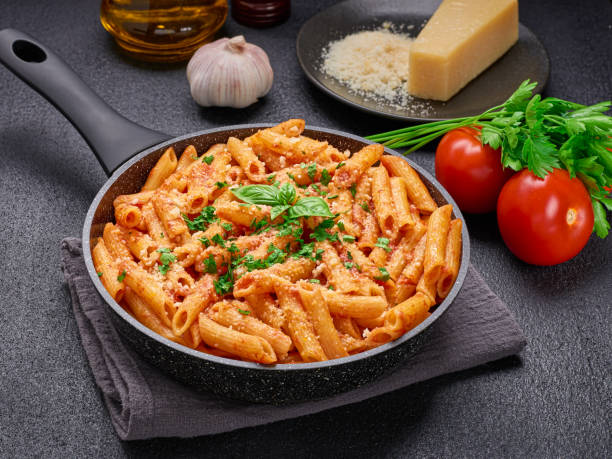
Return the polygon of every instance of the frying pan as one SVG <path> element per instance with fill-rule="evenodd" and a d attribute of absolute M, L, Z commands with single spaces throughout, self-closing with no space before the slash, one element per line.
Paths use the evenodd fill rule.
<path fill-rule="evenodd" d="M 118 195 L 138 192 L 145 181 L 150 170 L 167 147 L 172 146 L 179 152 L 191 143 L 201 154 L 215 143 L 225 143 L 229 136 L 243 138 L 273 124 L 238 125 L 202 131 L 174 138 L 138 125 L 121 116 L 105 103 L 54 53 L 28 35 L 12 29 L 0 30 L 0 61 L 13 72 L 56 106 L 78 130 L 88 143 L 104 169 L 110 177 L 97 194 L 87 213 L 83 229 L 83 250 L 88 273 L 97 290 L 107 304 L 113 324 L 127 342 L 148 361 L 174 377 L 193 386 L 225 396 L 249 401 L 279 404 L 327 397 L 369 383 L 392 369 L 416 352 L 434 323 L 448 308 L 458 293 L 465 278 L 469 261 L 469 237 L 464 224 L 461 264 L 457 281 L 447 297 L 424 322 L 398 339 L 374 349 L 344 358 L 321 362 L 300 364 L 266 365 L 229 359 L 201 353 L 170 341 L 156 334 L 129 315 L 107 292 L 96 274 L 91 255 L 91 241 L 102 235 L 104 224 L 114 219 L 112 202 Z M 326 128 L 308 127 L 303 134 L 327 142 L 340 149 L 355 151 L 372 142 L 356 136 Z M 455 203 L 445 189 L 422 168 L 406 159 L 417 172 L 438 204 L 452 203 L 455 218 L 463 218 Z M 403 157 L 396 152 L 385 148 L 387 154 Z"/>

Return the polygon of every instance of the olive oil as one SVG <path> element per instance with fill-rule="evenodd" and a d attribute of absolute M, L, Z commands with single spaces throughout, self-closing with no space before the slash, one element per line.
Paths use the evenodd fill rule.
<path fill-rule="evenodd" d="M 100 19 L 103 26 L 113 36 L 120 47 L 134 57 L 149 61 L 164 62 L 172 62 L 186 60 L 203 44 L 212 39 L 215 33 L 225 22 L 228 10 L 227 0 L 102 0 Z"/>

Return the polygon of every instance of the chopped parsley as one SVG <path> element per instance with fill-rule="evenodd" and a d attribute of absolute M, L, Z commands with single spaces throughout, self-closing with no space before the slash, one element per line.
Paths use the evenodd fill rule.
<path fill-rule="evenodd" d="M 123 281 L 126 276 L 126 271 L 125 269 L 121 272 L 122 273 L 118 275 L 117 280 L 119 282 L 123 282 Z"/>
<path fill-rule="evenodd" d="M 161 254 L 159 260 L 161 264 L 158 268 L 161 274 L 166 275 L 170 267 L 170 263 L 176 262 L 177 258 L 174 254 L 172 254 L 170 248 L 161 248 L 156 251 Z"/>
<path fill-rule="evenodd" d="M 327 186 L 331 180 L 331 177 L 327 169 L 323 169 L 321 172 L 321 176 L 320 181 L 324 186 Z"/>
<path fill-rule="evenodd" d="M 334 291 L 335 291 L 335 287 L 331 284 L 327 286 L 328 289 Z"/>
<path fill-rule="evenodd" d="M 161 232 L 160 235 L 161 238 L 164 238 L 165 237 L 163 232 Z"/>
<path fill-rule="evenodd" d="M 266 181 L 270 182 L 268 183 L 272 183 L 274 181 L 276 174 L 272 174 L 270 175 L 266 178 Z"/>
<path fill-rule="evenodd" d="M 355 263 L 349 262 L 345 262 L 344 265 L 348 270 L 349 268 L 349 270 L 353 268 L 354 264 Z"/>
<path fill-rule="evenodd" d="M 233 230 L 233 227 L 231 223 L 225 223 L 221 224 L 222 228 L 227 231 L 230 232 Z"/>
<path fill-rule="evenodd" d="M 385 282 L 386 281 L 388 281 L 390 277 L 390 275 L 386 268 L 384 267 L 380 267 L 378 268 L 381 273 L 381 275 L 379 276 L 375 276 L 374 279 Z"/>
<path fill-rule="evenodd" d="M 203 157 L 202 161 L 207 164 L 210 165 L 214 159 L 215 158 L 211 155 L 209 156 Z"/>
<path fill-rule="evenodd" d="M 189 231 L 204 231 L 207 229 L 208 225 L 219 220 L 215 213 L 216 209 L 211 206 L 207 206 L 202 209 L 200 214 L 191 221 L 186 214 L 181 214 L 188 227 Z"/>
<path fill-rule="evenodd" d="M 218 234 L 215 234 L 212 238 L 212 242 L 218 245 L 223 248 L 225 248 L 225 242 L 222 237 Z"/>
<path fill-rule="evenodd" d="M 354 236 L 348 235 L 344 235 L 343 237 L 343 241 L 346 242 L 350 243 L 355 242 L 356 238 Z"/>
<path fill-rule="evenodd" d="M 356 194 L 356 183 L 352 183 L 349 189 L 349 190 L 353 198 L 355 198 Z"/>
<path fill-rule="evenodd" d="M 102 277 L 103 273 L 101 272 L 97 272 L 98 277 Z"/>
<path fill-rule="evenodd" d="M 213 282 L 213 284 L 218 295 L 223 295 L 228 293 L 232 290 L 233 286 L 233 271 L 228 268 L 227 273 L 222 276 L 218 279 Z"/>
<path fill-rule="evenodd" d="M 309 279 L 309 282 L 315 284 L 320 284 L 320 280 L 318 279 Z"/>
<path fill-rule="evenodd" d="M 364 200 L 364 202 L 360 204 L 361 208 L 365 211 L 369 213 L 370 213 L 370 209 L 367 203 Z"/>
<path fill-rule="evenodd" d="M 336 166 L 336 170 L 342 167 L 346 164 L 345 162 L 341 162 Z"/>
<path fill-rule="evenodd" d="M 383 248 L 386 252 L 391 252 L 391 248 L 389 246 L 389 242 L 390 242 L 388 238 L 380 237 L 379 237 L 375 245 L 377 247 Z"/>
<path fill-rule="evenodd" d="M 216 184 L 217 188 L 222 189 L 224 187 L 228 186 L 228 183 L 224 181 L 225 182 L 216 182 Z"/>
<path fill-rule="evenodd" d="M 200 238 L 199 237 L 199 241 L 206 247 L 209 247 L 211 245 L 211 241 L 206 237 L 204 236 Z"/>
<path fill-rule="evenodd" d="M 337 227 L 342 231 L 345 231 L 345 226 L 343 222 L 342 221 L 338 221 L 337 223 Z"/>
<path fill-rule="evenodd" d="M 338 240 L 338 233 L 331 233 L 327 230 L 333 227 L 334 223 L 334 219 L 330 218 L 322 221 L 312 232 L 310 237 L 317 240 L 319 242 L 326 240 L 333 242 Z"/>
<path fill-rule="evenodd" d="M 208 258 L 204 259 L 203 262 L 204 268 L 207 273 L 213 274 L 217 273 L 217 267 L 216 262 L 213 255 L 209 254 Z"/>
<path fill-rule="evenodd" d="M 329 196 L 327 198 L 328 200 L 332 200 L 338 198 L 338 196 L 336 193 L 335 195 Z"/>
<path fill-rule="evenodd" d="M 240 308 L 237 308 L 238 312 L 241 314 L 245 315 L 249 315 L 250 313 L 250 311 L 248 310 L 244 310 Z"/>
<path fill-rule="evenodd" d="M 310 178 L 313 182 L 314 181 L 316 173 L 317 173 L 317 167 L 315 163 L 311 163 L 307 168 L 307 174 Z"/>

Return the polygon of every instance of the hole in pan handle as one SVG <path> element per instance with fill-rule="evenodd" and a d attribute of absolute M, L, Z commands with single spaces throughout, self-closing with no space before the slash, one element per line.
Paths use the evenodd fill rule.
<path fill-rule="evenodd" d="M 111 174 L 119 166 L 133 155 L 149 147 L 169 139 L 170 136 L 141 126 L 125 118 L 109 106 L 82 81 L 60 57 L 28 35 L 13 29 L 2 29 L 0 33 L 0 62 L 49 101 L 74 125 L 90 146 L 107 174 Z"/>

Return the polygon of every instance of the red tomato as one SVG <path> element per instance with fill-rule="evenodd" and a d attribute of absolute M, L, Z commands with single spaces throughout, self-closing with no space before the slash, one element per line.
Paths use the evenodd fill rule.
<path fill-rule="evenodd" d="M 512 177 L 504 186 L 500 194 L 497 205 L 498 224 L 503 239 L 508 248 L 519 258 L 528 263 L 538 265 L 552 265 L 564 262 L 577 255 L 586 244 L 593 230 L 594 216 L 590 196 L 582 182 L 577 178 L 571 178 L 566 170 L 555 169 L 543 179 L 537 177 L 525 168 Z"/>
<path fill-rule="evenodd" d="M 453 130 L 445 134 L 441 140 L 436 151 L 435 164 L 436 179 L 446 188 L 457 203 L 461 210 L 471 213 L 482 213 L 491 212 L 495 210 L 498 195 L 505 182 L 515 173 L 509 169 L 503 169 L 501 165 L 501 153 L 487 145 L 483 146 L 480 141 L 479 136 L 480 132 L 476 129 L 464 127 Z"/>

